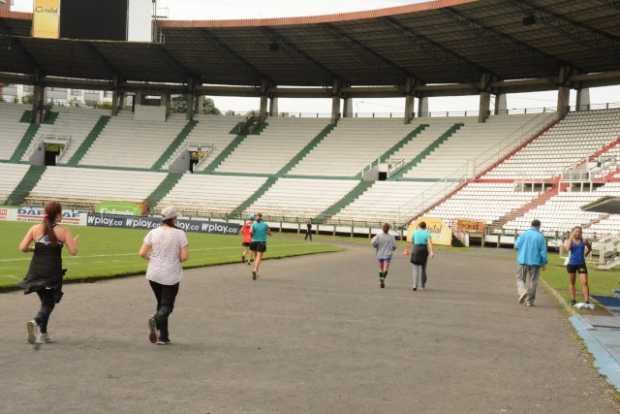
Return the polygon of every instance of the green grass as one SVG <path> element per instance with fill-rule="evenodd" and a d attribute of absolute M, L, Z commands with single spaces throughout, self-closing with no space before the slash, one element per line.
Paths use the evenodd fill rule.
<path fill-rule="evenodd" d="M 590 294 L 598 296 L 611 296 L 614 288 L 620 288 L 620 270 L 611 270 L 609 271 L 597 270 L 595 263 L 588 264 L 589 278 Z M 568 277 L 564 263 L 564 259 L 557 255 L 550 255 L 549 265 L 546 270 L 542 274 L 543 279 L 565 299 L 569 304 L 570 300 L 570 295 L 568 289 Z M 577 282 L 577 301 L 582 300 L 581 289 L 579 282 Z"/>
<path fill-rule="evenodd" d="M 79 255 L 73 258 L 65 253 L 63 265 L 69 269 L 65 279 L 77 281 L 90 279 L 94 280 L 145 273 L 147 263 L 136 254 L 147 232 L 143 230 L 98 228 L 92 227 L 73 227 L 72 231 L 80 236 L 79 243 Z M 184 268 L 191 268 L 239 262 L 241 249 L 239 237 L 193 233 L 187 233 L 190 244 L 190 258 L 185 264 Z M 12 288 L 23 278 L 27 270 L 31 255 L 18 252 L 18 245 L 31 224 L 0 222 L 0 232 L 3 236 L 0 240 L 0 289 Z M 305 243 L 301 240 L 293 240 L 289 237 L 276 234 L 270 241 L 266 259 L 280 258 L 310 254 L 342 251 L 343 249 L 333 245 L 321 243 Z"/>

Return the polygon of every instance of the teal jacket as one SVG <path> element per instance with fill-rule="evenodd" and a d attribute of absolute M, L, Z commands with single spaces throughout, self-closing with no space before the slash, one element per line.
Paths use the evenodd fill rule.
<path fill-rule="evenodd" d="M 520 265 L 537 266 L 545 266 L 548 262 L 547 248 L 546 241 L 542 233 L 533 227 L 519 236 L 515 244 L 515 248 L 517 249 L 517 260 Z"/>

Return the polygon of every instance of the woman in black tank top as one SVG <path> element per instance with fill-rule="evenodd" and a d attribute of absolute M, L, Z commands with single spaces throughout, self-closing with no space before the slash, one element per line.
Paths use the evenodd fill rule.
<path fill-rule="evenodd" d="M 62 209 L 59 203 L 49 203 L 45 209 L 45 216 L 43 224 L 31 228 L 20 245 L 21 251 L 34 253 L 26 277 L 19 285 L 24 290 L 24 294 L 36 293 L 40 299 L 41 305 L 39 311 L 33 320 L 27 323 L 28 342 L 34 345 L 36 349 L 43 343 L 51 343 L 47 330 L 49 318 L 56 304 L 60 302 L 63 295 L 62 288 L 63 277 L 66 271 L 62 265 L 62 249 L 66 242 L 69 252 L 73 255 L 77 254 L 76 243 L 68 229 L 60 228 L 56 229 L 62 217 Z M 34 241 L 34 250 L 30 247 Z"/>

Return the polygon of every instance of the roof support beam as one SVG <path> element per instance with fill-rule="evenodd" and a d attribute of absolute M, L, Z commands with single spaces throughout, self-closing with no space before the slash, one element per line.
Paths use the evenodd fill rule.
<path fill-rule="evenodd" d="M 1 36 L 5 38 L 9 43 L 9 47 L 14 46 L 20 53 L 28 63 L 32 70 L 32 73 L 38 72 L 43 73 L 44 71 L 41 65 L 28 50 L 24 45 L 20 38 L 13 36 L 10 28 L 0 18 L 0 28 L 3 32 Z"/>
<path fill-rule="evenodd" d="M 568 37 L 573 41 L 581 44 L 587 47 L 601 48 L 618 47 L 620 38 L 612 34 L 584 24 L 560 15 L 541 6 L 534 4 L 529 0 L 511 0 L 512 3 L 529 13 L 539 17 L 539 21 L 546 25 L 551 27 L 558 32 Z M 584 39 L 581 32 L 585 31 L 595 36 L 595 41 Z M 573 30 L 563 27 L 562 23 L 572 27 Z"/>
<path fill-rule="evenodd" d="M 231 56 L 240 62 L 254 73 L 255 79 L 256 84 L 260 84 L 264 80 L 266 80 L 273 84 L 277 84 L 271 78 L 263 73 L 254 65 L 250 62 L 244 57 L 238 53 L 219 38 L 216 34 L 209 30 L 203 29 L 201 32 L 207 40 L 214 43 L 220 48 L 224 50 Z"/>
<path fill-rule="evenodd" d="M 615 9 L 620 10 L 620 0 L 597 0 L 598 3 L 604 6 L 608 6 Z"/>
<path fill-rule="evenodd" d="M 564 69 L 561 75 L 553 78 L 548 78 L 488 81 L 486 82 L 489 92 L 497 94 L 558 90 L 560 84 L 570 87 L 578 87 L 582 88 L 615 85 L 620 84 L 620 70 L 588 74 L 578 73 Z M 371 87 L 343 87 L 337 91 L 337 97 L 370 98 L 404 97 L 411 93 L 417 97 L 459 96 L 479 94 L 482 84 L 456 83 L 452 84 L 435 84 L 431 85 L 415 84 L 412 89 L 404 90 L 402 85 Z M 29 74 L 21 74 L 0 72 L 0 82 L 32 85 L 36 83 L 42 86 L 92 90 L 107 90 L 112 91 L 119 87 L 114 81 L 104 80 L 52 77 L 38 78 Z M 195 86 L 195 93 L 199 95 L 245 97 L 260 97 L 261 89 L 254 86 L 205 85 Z M 125 92 L 141 91 L 156 94 L 164 93 L 181 94 L 188 93 L 188 86 L 180 83 L 156 83 L 128 81 L 121 84 L 120 89 Z M 335 92 L 332 87 L 297 88 L 293 87 L 273 87 L 269 96 L 291 98 L 332 98 Z"/>
<path fill-rule="evenodd" d="M 399 72 L 405 79 L 412 77 L 418 79 L 420 78 L 407 69 L 394 62 L 380 53 L 369 47 L 360 41 L 333 25 L 328 23 L 323 26 L 327 28 L 337 37 L 353 44 L 370 55 Z"/>
<path fill-rule="evenodd" d="M 493 71 L 473 61 L 449 48 L 446 47 L 439 43 L 419 33 L 413 29 L 407 26 L 405 26 L 393 17 L 386 17 L 384 20 L 389 26 L 410 38 L 426 52 L 431 54 L 436 53 L 436 49 L 439 49 L 445 53 L 457 59 L 471 67 L 481 76 L 485 73 L 489 73 L 497 77 L 498 77 Z M 431 45 L 428 47 L 424 44 Z"/>
<path fill-rule="evenodd" d="M 95 56 L 97 60 L 99 60 L 101 64 L 106 70 L 111 79 L 117 78 L 124 79 L 122 73 L 112 64 L 109 61 L 97 47 L 94 43 L 88 42 L 86 45 L 91 54 Z"/>
<path fill-rule="evenodd" d="M 477 31 L 488 36 L 498 39 L 504 43 L 509 44 L 517 50 L 524 50 L 531 54 L 536 55 L 545 59 L 554 61 L 558 67 L 569 65 L 568 63 L 559 58 L 515 38 L 507 34 L 485 25 L 478 20 L 464 15 L 463 13 L 452 8 L 444 8 L 439 10 L 446 15 L 449 16 L 463 26 Z"/>
<path fill-rule="evenodd" d="M 176 68 L 178 72 L 182 73 L 184 78 L 189 79 L 194 79 L 201 80 L 202 76 L 200 74 L 196 73 L 183 64 L 171 54 L 169 50 L 164 47 L 166 46 L 156 46 L 161 53 L 161 54 L 168 63 Z"/>
<path fill-rule="evenodd" d="M 275 39 L 294 52 L 298 54 L 318 68 L 325 73 L 329 77 L 325 80 L 330 81 L 326 84 L 330 84 L 336 79 L 345 79 L 341 75 L 337 74 L 320 61 L 313 57 L 303 50 L 290 40 L 281 33 L 277 31 L 274 27 L 263 26 L 262 30 Z"/>

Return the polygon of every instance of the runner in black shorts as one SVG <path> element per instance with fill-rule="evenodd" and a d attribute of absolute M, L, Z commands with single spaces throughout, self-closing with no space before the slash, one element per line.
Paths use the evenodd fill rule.
<path fill-rule="evenodd" d="M 267 249 L 267 238 L 271 235 L 271 231 L 267 223 L 263 222 L 261 213 L 256 214 L 256 222 L 252 226 L 252 242 L 249 249 L 254 253 L 255 258 L 254 267 L 252 273 L 252 279 L 257 280 L 259 270 L 263 255 Z"/>
<path fill-rule="evenodd" d="M 590 300 L 588 275 L 588 271 L 586 263 L 586 257 L 590 254 L 592 249 L 589 241 L 583 239 L 582 227 L 575 227 L 571 232 L 569 237 L 564 244 L 564 248 L 569 252 L 569 256 L 566 268 L 569 275 L 569 289 L 571 296 L 571 305 L 579 308 L 594 309 L 594 306 L 590 304 Z M 576 297 L 576 275 L 579 274 L 585 304 L 577 304 Z"/>

